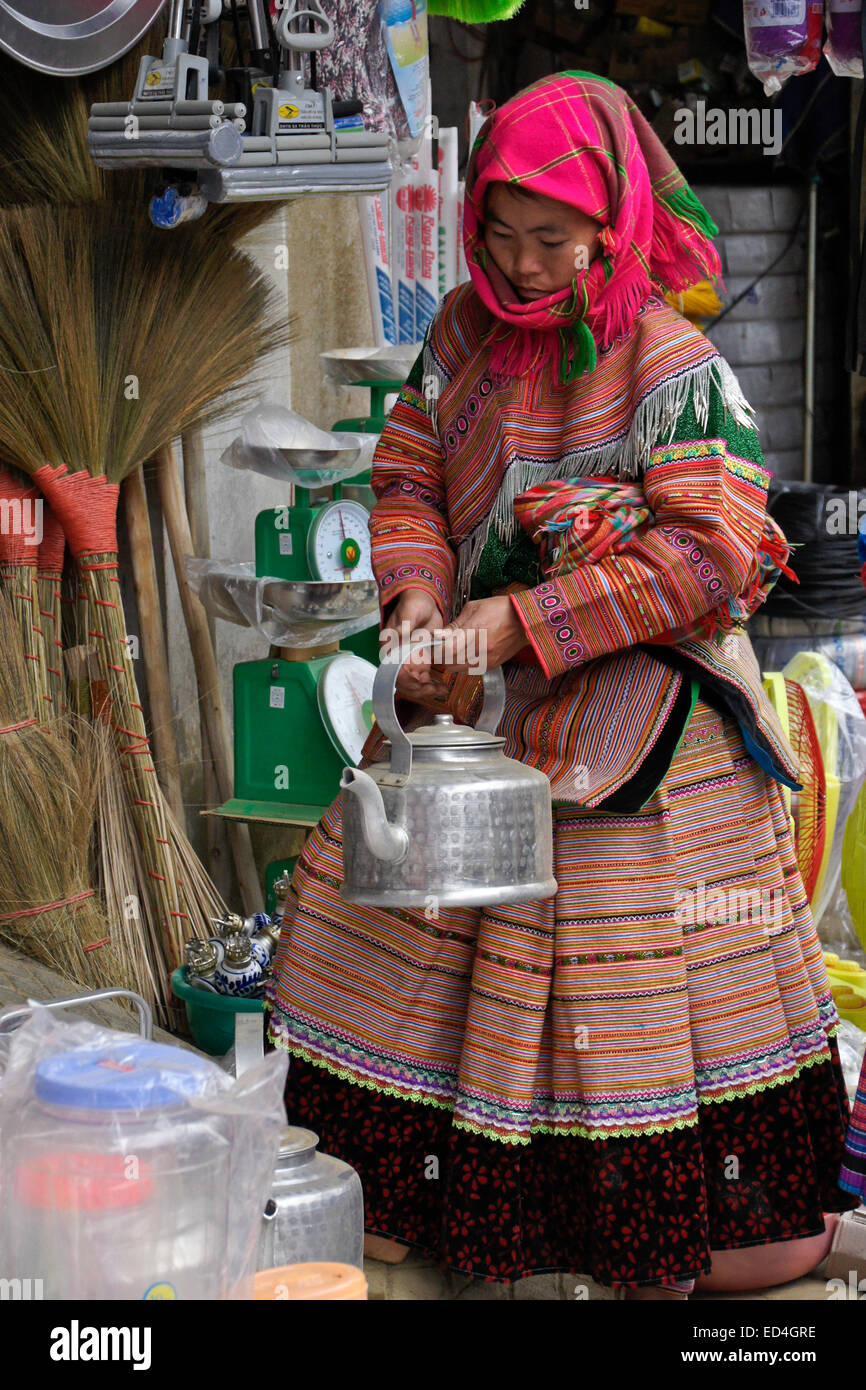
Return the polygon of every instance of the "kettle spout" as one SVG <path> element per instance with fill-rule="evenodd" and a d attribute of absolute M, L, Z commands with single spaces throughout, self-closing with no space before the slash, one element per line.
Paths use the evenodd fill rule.
<path fill-rule="evenodd" d="M 391 825 L 388 821 L 381 793 L 375 782 L 362 770 L 355 768 L 345 768 L 340 783 L 341 791 L 353 794 L 358 800 L 360 805 L 362 833 L 369 852 L 375 857 L 391 863 L 400 863 L 408 853 L 409 837 L 405 829 Z"/>

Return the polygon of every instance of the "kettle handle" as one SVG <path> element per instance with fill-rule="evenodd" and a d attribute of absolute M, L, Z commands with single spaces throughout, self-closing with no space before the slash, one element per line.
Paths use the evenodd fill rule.
<path fill-rule="evenodd" d="M 390 772 L 395 776 L 408 777 L 412 767 L 412 746 L 397 717 L 395 706 L 396 684 L 401 667 L 416 652 L 435 643 L 435 638 L 431 634 L 414 643 L 400 648 L 395 656 L 389 656 L 382 660 L 374 680 L 372 698 L 375 718 L 380 729 L 391 744 Z M 481 711 L 475 727 L 484 732 L 495 734 L 504 710 L 506 691 L 501 666 L 483 672 L 484 698 Z"/>

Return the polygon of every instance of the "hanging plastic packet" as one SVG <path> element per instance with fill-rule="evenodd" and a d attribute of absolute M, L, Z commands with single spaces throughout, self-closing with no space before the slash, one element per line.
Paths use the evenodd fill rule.
<path fill-rule="evenodd" d="M 438 129 L 433 118 L 429 118 L 419 152 L 411 161 L 412 170 L 415 218 L 415 336 L 418 341 L 423 339 L 438 302 L 439 259 L 438 236 L 438 169 L 434 171 L 434 140 Z"/>
<path fill-rule="evenodd" d="M 744 26 L 749 69 L 762 84 L 767 97 L 775 95 L 790 77 L 803 75 L 813 70 L 820 60 L 823 19 L 823 0 L 744 0 Z"/>
<path fill-rule="evenodd" d="M 379 11 L 385 41 L 398 91 L 405 113 L 411 136 L 416 139 L 422 135 L 427 111 L 427 91 L 429 79 L 429 59 L 426 0 L 380 0 Z"/>
<path fill-rule="evenodd" d="M 861 41 L 861 0 L 826 0 L 825 13 L 827 36 L 823 50 L 834 75 L 862 79 L 864 74 Z"/>

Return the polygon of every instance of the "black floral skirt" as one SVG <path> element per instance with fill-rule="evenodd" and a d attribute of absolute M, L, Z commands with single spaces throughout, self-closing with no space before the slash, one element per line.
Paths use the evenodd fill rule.
<path fill-rule="evenodd" d="M 834 1041 L 830 1043 L 834 1060 L 806 1068 L 796 1080 L 743 1098 L 700 1106 L 699 1125 L 660 1134 L 602 1140 L 536 1134 L 528 1146 L 508 1145 L 454 1127 L 449 1111 L 403 1100 L 344 1081 L 321 1068 L 292 1056 L 286 1091 L 289 1122 L 316 1131 L 321 1149 L 354 1165 L 363 1180 L 367 1232 L 409 1244 L 438 1260 L 445 1267 L 490 1280 L 513 1281 L 531 1274 L 558 1271 L 580 1273 L 606 1284 L 639 1284 L 694 1277 L 711 1269 L 710 1251 L 759 1245 L 821 1233 L 824 1213 L 851 1209 L 858 1201 L 837 1186 L 849 1109 Z"/>

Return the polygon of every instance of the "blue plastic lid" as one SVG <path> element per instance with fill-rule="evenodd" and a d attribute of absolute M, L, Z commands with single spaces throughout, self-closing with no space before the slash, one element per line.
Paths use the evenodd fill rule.
<path fill-rule="evenodd" d="M 212 1063 L 180 1048 L 132 1038 L 127 1042 L 96 1050 L 87 1049 L 55 1055 L 41 1062 L 36 1068 L 34 1086 L 36 1096 L 47 1103 L 76 1109 L 99 1110 L 148 1110 L 179 1105 L 191 1097 L 202 1095 L 209 1087 Z"/>

